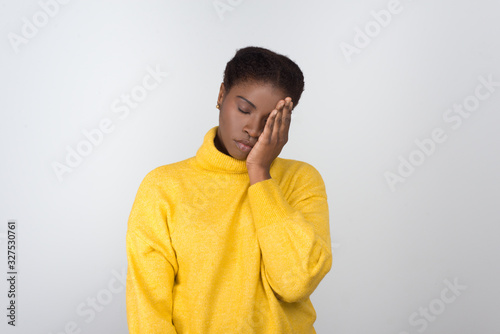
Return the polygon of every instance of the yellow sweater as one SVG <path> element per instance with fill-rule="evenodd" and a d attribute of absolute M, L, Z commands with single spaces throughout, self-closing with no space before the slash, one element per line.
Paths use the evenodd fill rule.
<path fill-rule="evenodd" d="M 250 186 L 246 162 L 221 153 L 213 144 L 218 125 L 206 132 L 203 143 L 194 157 L 157 168 L 147 174 L 140 186 L 129 217 L 126 244 L 128 267 L 126 286 L 127 317 L 130 334 L 176 333 L 180 334 L 285 333 L 309 334 L 316 333 L 313 324 L 316 319 L 316 313 L 309 297 L 331 268 L 332 260 L 328 207 L 325 186 L 320 173 L 312 166 L 304 162 L 276 157 L 270 168 L 271 179 L 258 182 Z"/>

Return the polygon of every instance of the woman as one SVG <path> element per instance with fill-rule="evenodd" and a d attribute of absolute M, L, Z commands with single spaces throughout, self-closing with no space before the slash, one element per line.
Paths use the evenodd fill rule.
<path fill-rule="evenodd" d="M 277 157 L 287 141 L 292 111 L 299 101 L 304 85 L 302 72 L 296 64 L 286 57 L 263 48 L 248 47 L 237 51 L 233 59 L 227 63 L 217 102 L 220 123 L 207 132 L 201 146 L 194 157 L 154 169 L 145 177 L 140 186 L 129 218 L 126 243 L 128 262 L 126 298 L 128 326 L 131 334 L 178 333 L 214 334 L 241 333 L 316 333 L 313 326 L 316 314 L 309 297 L 332 266 L 327 195 L 322 177 L 314 167 L 304 162 Z"/>

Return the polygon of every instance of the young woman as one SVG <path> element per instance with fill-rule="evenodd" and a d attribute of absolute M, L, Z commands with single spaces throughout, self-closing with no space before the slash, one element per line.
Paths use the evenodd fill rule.
<path fill-rule="evenodd" d="M 237 51 L 233 59 L 227 63 L 217 102 L 219 125 L 209 129 L 195 157 L 153 169 L 142 181 L 130 214 L 126 239 L 128 263 L 126 294 L 128 326 L 131 334 L 181 333 L 200 334 L 259 333 L 265 334 L 292 333 L 306 334 L 316 333 L 313 324 L 317 316 L 309 297 L 331 268 L 332 260 L 327 195 L 322 177 L 312 165 L 296 160 L 277 158 L 287 141 L 292 111 L 298 104 L 304 85 L 303 74 L 297 65 L 288 58 L 263 48 L 247 47 Z"/>

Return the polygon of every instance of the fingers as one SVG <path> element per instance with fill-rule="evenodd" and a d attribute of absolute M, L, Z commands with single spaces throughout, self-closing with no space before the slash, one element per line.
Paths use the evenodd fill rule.
<path fill-rule="evenodd" d="M 283 123 L 286 125 L 284 126 L 289 126 L 291 121 L 291 115 L 293 107 L 293 103 L 290 97 L 287 97 L 285 100 L 285 104 L 283 109 L 283 113 L 282 118 L 283 116 Z"/>
<path fill-rule="evenodd" d="M 276 111 L 277 111 L 274 118 L 274 124 L 272 134 L 272 138 L 275 143 L 279 135 L 282 121 L 282 112 L 286 101 L 280 100 L 277 105 L 276 107 Z"/>
<path fill-rule="evenodd" d="M 288 134 L 291 121 L 291 114 L 293 107 L 293 103 L 290 97 L 284 99 L 286 100 L 281 100 L 278 102 L 276 110 L 277 110 L 276 116 L 274 118 L 274 124 L 272 133 L 273 141 L 278 142 L 286 143 L 288 139 Z"/>
<path fill-rule="evenodd" d="M 293 107 L 293 103 L 290 97 L 288 97 L 284 100 L 280 100 L 277 104 L 275 109 L 271 113 L 267 121 L 262 134 L 263 139 L 269 143 L 273 142 L 276 143 L 281 142 L 284 144 L 288 141 L 288 134 L 289 128 L 291 121 L 291 115 Z"/>

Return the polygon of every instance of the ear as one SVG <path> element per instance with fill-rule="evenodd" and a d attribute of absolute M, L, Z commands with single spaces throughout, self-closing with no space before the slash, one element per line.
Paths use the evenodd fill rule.
<path fill-rule="evenodd" d="M 224 99 L 225 95 L 225 90 L 224 83 L 221 83 L 220 89 L 218 97 L 217 102 L 221 106 Z"/>

